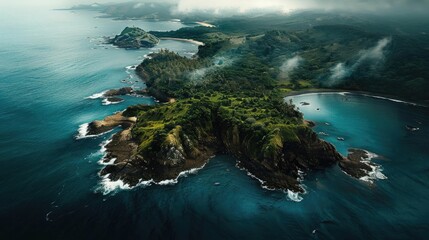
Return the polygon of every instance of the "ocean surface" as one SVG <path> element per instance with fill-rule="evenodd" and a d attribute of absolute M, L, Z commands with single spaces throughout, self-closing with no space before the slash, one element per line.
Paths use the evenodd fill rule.
<path fill-rule="evenodd" d="M 76 139 L 80 125 L 124 109 L 129 105 L 140 103 L 154 104 L 153 98 L 126 96 L 124 102 L 113 105 L 103 105 L 102 99 L 94 99 L 99 93 L 109 89 L 127 86 L 145 88 L 128 67 L 140 63 L 148 53 L 165 47 L 188 57 L 197 52 L 197 46 L 185 42 L 163 41 L 154 49 L 128 51 L 103 44 L 103 36 L 114 36 L 126 26 L 139 26 L 146 30 L 173 30 L 185 26 L 178 22 L 116 21 L 104 18 L 94 18 L 97 14 L 90 12 L 57 11 L 34 9 L 30 15 L 3 11 L 0 19 L 0 239 L 239 239 L 243 238 L 254 239 L 426 239 L 429 232 L 429 115 L 427 109 L 387 100 L 348 94 L 312 94 L 291 97 L 308 119 L 316 121 L 315 131 L 326 133 L 319 136 L 335 145 L 342 154 L 346 154 L 349 147 L 362 148 L 379 155 L 373 159 L 386 179 L 374 179 L 372 183 L 354 179 L 343 173 L 338 166 L 306 174 L 303 183 L 308 193 L 301 195 L 261 189 L 259 182 L 235 167 L 235 159 L 229 156 L 216 156 L 202 170 L 179 179 L 176 185 L 139 187 L 129 190 L 106 188 L 97 174 L 102 167 L 98 162 L 103 155 L 102 145 L 113 133 L 94 138 Z M 405 124 L 420 127 L 419 131 L 406 131 Z M 311 104 L 304 106 L 299 105 L 302 100 Z"/>

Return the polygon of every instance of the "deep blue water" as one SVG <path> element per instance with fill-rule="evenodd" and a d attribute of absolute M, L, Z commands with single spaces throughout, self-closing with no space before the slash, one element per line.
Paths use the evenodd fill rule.
<path fill-rule="evenodd" d="M 94 18 L 94 13 L 59 11 L 45 11 L 35 9 L 31 15 L 0 14 L 0 239 L 140 239 L 155 238 L 200 239 L 239 238 L 304 239 L 355 238 L 386 239 L 424 239 L 429 232 L 428 220 L 429 216 L 429 115 L 425 109 L 388 101 L 359 96 L 348 96 L 348 101 L 340 94 L 313 94 L 293 97 L 295 103 L 302 101 L 310 102 L 310 106 L 300 106 L 306 118 L 316 122 L 315 131 L 329 133 L 322 138 L 333 143 L 345 155 L 349 147 L 364 148 L 383 157 L 372 160 L 381 165 L 388 179 L 376 181 L 372 184 L 350 178 L 336 166 L 325 170 L 307 174 L 303 183 L 307 190 L 301 202 L 291 201 L 285 193 L 269 191 L 260 188 L 259 182 L 235 167 L 235 160 L 229 156 L 217 156 L 203 169 L 197 173 L 180 179 L 177 185 L 142 187 L 103 194 L 97 173 L 102 167 L 97 162 L 101 157 L 100 146 L 110 135 L 92 139 L 75 140 L 79 125 L 99 119 L 137 103 L 153 104 L 153 98 L 126 97 L 126 101 L 117 105 L 102 106 L 101 99 L 92 100 L 87 97 L 105 90 L 129 85 L 121 80 L 134 75 L 124 67 L 140 63 L 145 54 L 158 49 L 128 51 L 101 44 L 102 36 L 112 36 L 128 25 L 139 26 L 147 30 L 171 30 L 183 27 L 181 23 L 167 22 L 115 21 L 108 19 Z M 164 40 L 157 48 L 167 48 L 188 56 L 197 51 L 197 47 L 188 43 Z M 405 130 L 405 124 L 417 125 L 422 130 L 412 133 Z M 336 140 L 337 136 L 345 137 L 345 142 Z M 135 83 L 137 87 L 144 87 L 142 83 Z"/>

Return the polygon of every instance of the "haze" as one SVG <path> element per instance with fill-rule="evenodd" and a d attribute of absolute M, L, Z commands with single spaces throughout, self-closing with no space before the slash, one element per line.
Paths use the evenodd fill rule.
<path fill-rule="evenodd" d="M 385 11 L 394 13 L 417 12 L 423 13 L 429 9 L 429 0 L 375 0 L 371 1 L 367 0 L 233 0 L 235 1 L 227 0 L 208 1 L 194 0 L 164 0 L 164 2 L 169 2 L 177 4 L 177 10 L 181 12 L 189 12 L 205 10 L 219 12 L 223 10 L 233 10 L 239 12 L 245 12 L 251 10 L 267 10 L 272 9 L 284 11 L 288 11 L 296 9 L 314 9 L 335 10 L 360 11 Z M 32 1 L 20 0 L 16 1 L 0 0 L 0 6 L 14 6 L 21 7 L 28 6 L 35 7 L 35 6 L 56 8 L 57 7 L 68 7 L 79 4 L 88 4 L 91 2 L 80 0 L 52 0 Z M 98 0 L 93 2 L 104 3 L 122 3 L 127 1 Z M 135 1 L 136 2 L 161 2 L 152 0 L 144 1 Z"/>

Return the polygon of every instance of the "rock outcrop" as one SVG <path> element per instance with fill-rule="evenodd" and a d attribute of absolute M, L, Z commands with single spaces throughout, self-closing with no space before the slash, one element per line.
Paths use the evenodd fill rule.
<path fill-rule="evenodd" d="M 120 126 L 125 129 L 130 128 L 136 121 L 136 117 L 124 117 L 121 112 L 115 114 L 111 116 L 109 116 L 102 120 L 97 120 L 90 123 L 88 127 L 88 135 L 97 135 L 111 130 L 119 126 Z"/>
<path fill-rule="evenodd" d="M 117 35 L 112 39 L 110 39 L 110 43 L 115 45 L 121 48 L 133 49 L 146 48 L 151 48 L 157 45 L 158 44 L 160 40 L 155 36 L 149 33 L 148 33 L 142 29 L 137 27 L 127 27 L 118 35 Z"/>

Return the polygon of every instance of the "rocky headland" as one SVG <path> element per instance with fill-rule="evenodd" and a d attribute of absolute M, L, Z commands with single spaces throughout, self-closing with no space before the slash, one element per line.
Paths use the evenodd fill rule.
<path fill-rule="evenodd" d="M 107 175 L 112 181 L 121 180 L 133 187 L 142 181 L 151 181 L 159 182 L 176 178 L 181 172 L 201 167 L 215 154 L 221 152 L 233 154 L 239 161 L 240 165 L 261 181 L 264 187 L 272 189 L 289 189 L 296 192 L 303 192 L 299 179 L 299 171 L 323 169 L 344 159 L 331 144 L 319 139 L 301 118 L 293 122 L 289 120 L 270 125 L 266 123 L 260 122 L 250 116 L 243 116 L 243 121 L 234 117 L 232 109 L 235 105 L 248 106 L 242 100 L 234 99 L 229 108 L 218 101 L 192 99 L 178 101 L 174 103 L 151 106 L 137 106 L 129 107 L 125 112 L 116 114 L 101 121 L 96 121 L 90 124 L 91 133 L 99 133 L 121 125 L 123 130 L 114 136 L 111 142 L 106 147 L 108 153 L 105 161 L 114 160 L 113 164 L 107 166 L 101 171 L 101 175 Z M 263 111 L 274 106 L 278 103 L 266 99 L 260 110 Z M 293 114 L 292 109 L 284 109 L 284 113 Z"/>
<path fill-rule="evenodd" d="M 120 34 L 109 40 L 110 43 L 121 48 L 132 49 L 147 48 L 151 48 L 155 46 L 159 43 L 160 40 L 155 36 L 149 33 L 148 33 L 142 29 L 137 27 L 126 27 Z"/>

